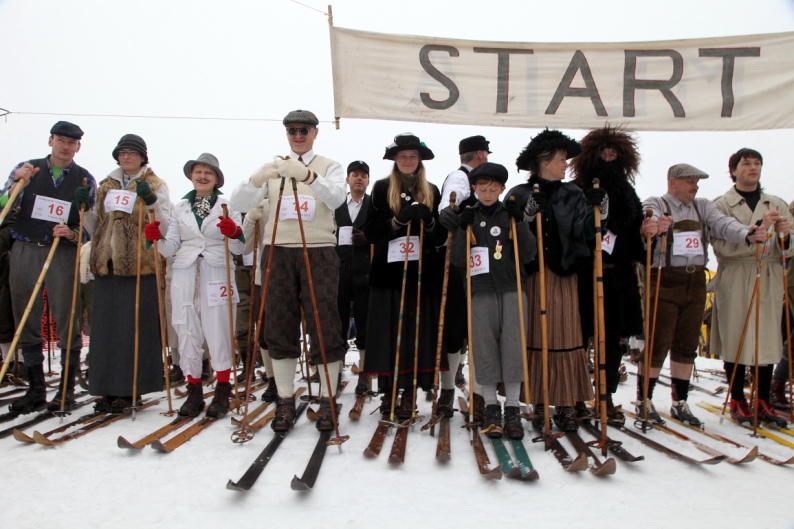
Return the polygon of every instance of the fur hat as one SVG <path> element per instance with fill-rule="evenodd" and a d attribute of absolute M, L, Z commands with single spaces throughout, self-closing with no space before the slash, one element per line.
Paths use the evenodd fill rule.
<path fill-rule="evenodd" d="M 705 179 L 709 177 L 709 175 L 703 171 L 691 165 L 685 163 L 681 163 L 670 167 L 668 170 L 667 178 L 688 178 L 695 177 L 701 179 Z"/>
<path fill-rule="evenodd" d="M 189 179 L 194 165 L 199 164 L 205 165 L 211 168 L 215 171 L 217 178 L 217 183 L 216 188 L 222 187 L 224 183 L 224 176 L 219 166 L 218 159 L 213 155 L 209 153 L 202 153 L 197 159 L 188 161 L 183 168 L 184 173 Z"/>
<path fill-rule="evenodd" d="M 140 136 L 133 134 L 125 134 L 119 141 L 116 147 L 113 149 L 112 154 L 113 158 L 118 162 L 118 152 L 125 148 L 134 150 L 140 153 L 143 159 L 142 164 L 144 165 L 148 163 L 148 159 L 147 146 L 144 140 Z"/>
<path fill-rule="evenodd" d="M 581 153 L 571 161 L 572 172 L 575 178 L 588 178 L 588 171 L 592 172 L 594 168 L 600 166 L 602 149 L 609 148 L 614 150 L 628 180 L 633 183 L 639 167 L 640 157 L 638 151 L 636 138 L 628 132 L 616 127 L 607 126 L 602 128 L 592 130 L 580 140 Z"/>
<path fill-rule="evenodd" d="M 394 140 L 390 145 L 386 147 L 385 153 L 383 159 L 388 160 L 394 160 L 397 153 L 404 150 L 418 150 L 421 160 L 432 160 L 434 156 L 433 152 L 416 136 L 410 132 L 400 134 L 395 136 Z"/>
<path fill-rule="evenodd" d="M 64 121 L 60 121 L 53 125 L 49 134 L 63 136 L 75 139 L 80 140 L 84 134 L 80 127 L 72 123 Z"/>
<path fill-rule="evenodd" d="M 520 170 L 530 170 L 530 164 L 540 154 L 551 151 L 562 150 L 566 151 L 566 159 L 577 156 L 581 151 L 579 143 L 568 136 L 557 130 L 552 130 L 546 129 L 534 137 L 533 137 L 528 145 L 520 154 L 516 161 L 517 168 Z"/>
<path fill-rule="evenodd" d="M 317 126 L 319 122 L 318 118 L 310 111 L 298 109 L 290 112 L 283 118 L 283 125 L 286 126 L 293 123 L 313 126 Z"/>
<path fill-rule="evenodd" d="M 478 180 L 485 179 L 496 181 L 502 185 L 506 184 L 508 177 L 508 172 L 506 168 L 499 164 L 488 162 L 484 162 L 472 170 L 470 172 L 468 176 L 470 185 L 474 185 Z"/>

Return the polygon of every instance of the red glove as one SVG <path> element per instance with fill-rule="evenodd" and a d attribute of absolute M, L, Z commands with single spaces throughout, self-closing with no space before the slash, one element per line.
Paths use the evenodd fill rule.
<path fill-rule="evenodd" d="M 221 219 L 217 225 L 219 227 L 221 234 L 232 239 L 237 239 L 240 235 L 242 231 L 240 227 L 237 226 L 231 218 L 218 217 Z"/>
<path fill-rule="evenodd" d="M 147 241 L 152 243 L 162 238 L 159 227 L 161 221 L 156 221 L 153 223 L 147 223 L 144 227 L 144 235 Z"/>

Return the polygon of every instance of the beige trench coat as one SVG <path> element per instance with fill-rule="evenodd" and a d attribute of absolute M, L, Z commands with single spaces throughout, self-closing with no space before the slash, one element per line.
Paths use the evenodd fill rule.
<path fill-rule="evenodd" d="M 715 298 L 712 325 L 711 352 L 722 357 L 724 361 L 735 362 L 756 278 L 756 246 L 730 243 L 723 240 L 715 240 L 712 245 L 719 264 L 715 280 Z M 760 306 L 758 352 L 758 365 L 777 364 L 780 360 L 782 347 L 781 326 L 784 296 L 781 252 L 776 232 L 770 226 L 770 238 L 762 269 L 759 288 L 760 296 Z M 768 209 L 777 209 L 781 215 L 788 215 L 789 223 L 794 227 L 794 220 L 786 203 L 777 197 L 763 193 L 755 211 L 751 211 L 743 198 L 732 188 L 714 202 L 720 211 L 735 218 L 747 226 L 759 220 Z M 753 308 L 738 363 L 745 365 L 754 365 L 755 338 L 755 313 Z M 794 256 L 794 245 L 790 242 L 786 252 L 787 260 Z"/>

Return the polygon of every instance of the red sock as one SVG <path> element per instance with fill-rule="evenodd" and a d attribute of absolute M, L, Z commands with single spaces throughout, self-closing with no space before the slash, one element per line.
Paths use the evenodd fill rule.
<path fill-rule="evenodd" d="M 196 378 L 190 375 L 187 375 L 187 378 L 188 384 L 194 384 L 199 383 L 201 382 L 201 378 Z"/>
<path fill-rule="evenodd" d="M 217 382 L 220 383 L 228 383 L 230 379 L 230 374 L 231 370 L 229 369 L 225 369 L 227 370 L 220 371 L 216 371 Z"/>

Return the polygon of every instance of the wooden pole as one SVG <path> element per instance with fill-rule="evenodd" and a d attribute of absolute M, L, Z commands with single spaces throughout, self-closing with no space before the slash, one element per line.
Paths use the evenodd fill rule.
<path fill-rule="evenodd" d="M 158 303 L 158 313 L 161 343 L 161 349 L 163 357 L 164 375 L 167 396 L 168 410 L 160 415 L 171 416 L 176 413 L 172 406 L 172 399 L 170 383 L 170 376 L 168 362 L 167 340 L 166 335 L 167 322 L 165 318 L 163 292 L 161 289 L 161 280 L 162 276 L 160 267 L 161 263 L 157 244 L 157 240 L 152 242 L 153 252 L 153 257 L 157 287 Z M 153 225 L 156 221 L 155 209 L 149 207 L 148 212 L 148 219 Z"/>

